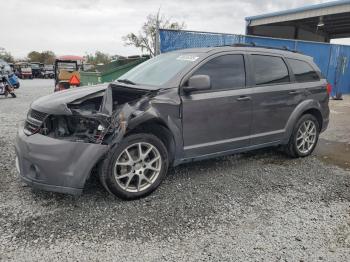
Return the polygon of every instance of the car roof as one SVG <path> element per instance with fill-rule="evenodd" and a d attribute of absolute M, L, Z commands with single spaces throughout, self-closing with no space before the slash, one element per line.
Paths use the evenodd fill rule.
<path fill-rule="evenodd" d="M 285 50 L 271 47 L 246 46 L 221 46 L 219 47 L 213 47 L 195 48 L 183 49 L 174 51 L 174 52 L 185 53 L 204 53 L 213 54 L 221 52 L 237 51 L 248 52 L 255 52 L 264 53 L 275 54 L 290 58 L 300 59 L 305 60 L 313 60 L 313 58 L 304 54 L 289 50 Z"/>

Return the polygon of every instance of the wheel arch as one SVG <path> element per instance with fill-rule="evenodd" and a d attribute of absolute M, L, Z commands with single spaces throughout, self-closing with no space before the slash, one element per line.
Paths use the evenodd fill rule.
<path fill-rule="evenodd" d="M 306 114 L 310 114 L 314 116 L 316 118 L 319 125 L 319 129 L 321 129 L 318 131 L 322 130 L 323 120 L 323 118 L 320 110 L 316 108 L 311 108 L 303 112 L 301 116 L 300 117 Z"/>
<path fill-rule="evenodd" d="M 310 114 L 314 116 L 317 120 L 321 131 L 323 123 L 322 109 L 320 103 L 314 100 L 305 100 L 296 107 L 292 113 L 288 120 L 285 128 L 286 132 L 285 131 L 285 136 L 282 142 L 284 144 L 288 143 L 291 135 L 293 131 L 295 125 L 300 117 L 306 114 Z"/>
<path fill-rule="evenodd" d="M 163 142 L 167 149 L 169 156 L 169 161 L 171 164 L 174 160 L 175 156 L 176 145 L 175 147 L 175 139 L 170 129 L 162 119 L 156 118 L 152 118 L 144 121 L 133 126 L 129 129 L 127 129 L 125 136 L 126 137 L 132 134 L 143 133 L 149 133 L 154 135 L 160 139 Z"/>

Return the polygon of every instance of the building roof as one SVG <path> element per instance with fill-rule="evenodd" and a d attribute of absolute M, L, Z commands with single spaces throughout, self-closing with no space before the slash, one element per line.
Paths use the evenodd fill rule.
<path fill-rule="evenodd" d="M 293 9 L 254 16 L 246 17 L 246 21 L 249 22 L 249 26 L 254 26 L 281 22 L 294 20 L 298 20 L 307 18 L 312 17 L 317 17 L 327 15 L 337 14 L 350 12 L 350 0 L 340 0 L 319 4 L 311 5 Z"/>

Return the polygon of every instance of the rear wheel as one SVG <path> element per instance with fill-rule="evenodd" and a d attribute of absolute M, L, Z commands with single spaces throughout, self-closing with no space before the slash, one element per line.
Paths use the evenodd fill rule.
<path fill-rule="evenodd" d="M 316 147 L 319 135 L 319 124 L 317 120 L 313 115 L 309 114 L 305 114 L 299 119 L 294 128 L 289 142 L 286 148 L 286 153 L 292 157 L 304 157 L 310 155 Z"/>
<path fill-rule="evenodd" d="M 100 178 L 101 182 L 108 191 L 123 199 L 137 199 L 148 195 L 156 189 L 160 184 L 167 172 L 168 166 L 168 154 L 163 142 L 153 135 L 149 134 L 135 134 L 126 137 L 114 150 L 112 150 L 103 162 L 100 171 Z"/>

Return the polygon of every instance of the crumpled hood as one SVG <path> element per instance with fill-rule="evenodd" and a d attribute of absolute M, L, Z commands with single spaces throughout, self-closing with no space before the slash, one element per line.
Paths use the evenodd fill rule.
<path fill-rule="evenodd" d="M 31 106 L 35 110 L 49 114 L 71 114 L 71 112 L 66 105 L 76 100 L 95 93 L 101 92 L 107 89 L 108 84 L 102 84 L 88 87 L 84 86 L 61 91 L 45 96 L 41 97 L 33 102 Z"/>
<path fill-rule="evenodd" d="M 148 92 L 155 92 L 161 88 L 151 90 L 145 86 L 129 87 L 123 84 L 110 83 L 108 84 L 103 84 L 92 86 L 85 86 L 66 90 L 57 92 L 40 98 L 36 100 L 31 104 L 31 108 L 35 110 L 49 114 L 62 115 L 72 115 L 72 112 L 68 105 L 76 101 L 84 99 L 89 97 L 94 96 L 94 94 L 100 93 L 103 95 L 101 113 L 109 115 L 112 113 L 114 99 L 118 96 L 118 92 L 120 92 L 121 96 L 125 95 L 126 90 L 129 90 L 129 93 L 138 93 L 138 95 L 134 95 L 129 99 L 140 97 Z M 116 92 L 116 96 L 112 93 Z M 123 101 L 124 103 L 129 101 Z"/>

